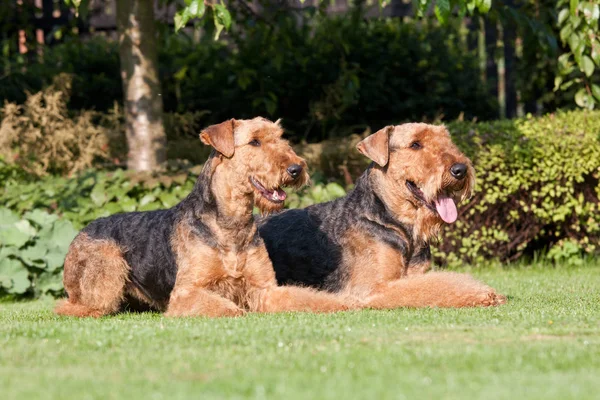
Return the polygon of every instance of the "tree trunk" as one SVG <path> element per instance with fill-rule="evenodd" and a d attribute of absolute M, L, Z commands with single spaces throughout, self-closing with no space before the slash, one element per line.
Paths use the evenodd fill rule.
<path fill-rule="evenodd" d="M 505 114 L 506 118 L 514 118 L 517 113 L 517 95 L 515 83 L 516 81 L 515 49 L 516 39 L 516 28 L 514 23 L 510 16 L 507 16 L 503 23 L 504 57 L 505 61 L 504 85 L 505 93 Z M 513 7 L 513 0 L 506 0 L 505 3 L 507 7 Z"/>
<path fill-rule="evenodd" d="M 497 37 L 497 28 L 496 21 L 486 16 L 484 23 L 485 46 L 486 50 L 486 81 L 489 93 L 497 102 L 499 101 L 498 92 L 498 69 L 496 61 Z M 497 112 L 497 117 L 499 117 L 499 109 Z"/>
<path fill-rule="evenodd" d="M 158 75 L 154 10 L 154 0 L 118 0 L 116 9 L 119 38 L 119 49 L 126 121 L 126 133 L 128 148 L 127 168 L 139 171 L 154 171 L 160 169 L 166 160 L 166 137 L 163 124 L 163 106 Z"/>

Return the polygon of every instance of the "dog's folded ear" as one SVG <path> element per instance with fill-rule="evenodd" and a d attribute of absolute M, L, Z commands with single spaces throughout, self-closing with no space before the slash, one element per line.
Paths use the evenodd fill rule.
<path fill-rule="evenodd" d="M 203 143 L 211 146 L 220 153 L 229 158 L 233 156 L 234 152 L 234 131 L 235 119 L 231 119 L 221 123 L 209 126 L 202 131 L 200 135 L 200 138 Z"/>
<path fill-rule="evenodd" d="M 356 147 L 361 153 L 375 162 L 382 167 L 387 165 L 389 158 L 389 137 L 395 126 L 386 126 L 386 127 L 367 137 L 357 144 Z"/>

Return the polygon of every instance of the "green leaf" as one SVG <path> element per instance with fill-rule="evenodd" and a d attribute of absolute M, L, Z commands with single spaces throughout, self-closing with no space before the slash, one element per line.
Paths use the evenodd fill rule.
<path fill-rule="evenodd" d="M 155 195 L 149 193 L 142 197 L 142 198 L 139 203 L 139 206 L 142 207 L 156 200 L 156 196 L 153 196 Z"/>
<path fill-rule="evenodd" d="M 54 249 L 47 254 L 45 259 L 47 266 L 48 271 L 53 271 L 58 269 L 62 267 L 66 256 L 66 252 L 59 249 Z"/>
<path fill-rule="evenodd" d="M 61 249 L 65 254 L 70 244 L 78 233 L 70 222 L 66 220 L 59 220 L 54 223 L 51 235 L 51 242 L 54 243 L 55 247 Z"/>
<path fill-rule="evenodd" d="M 474 0 L 470 0 L 466 5 L 468 11 L 470 15 L 472 15 L 476 7 L 476 1 Z"/>
<path fill-rule="evenodd" d="M 174 19 L 175 31 L 177 32 L 186 25 L 190 18 L 191 18 L 191 14 L 188 8 L 187 7 L 175 14 Z"/>
<path fill-rule="evenodd" d="M 568 43 L 570 48 L 574 55 L 576 60 L 581 57 L 581 55 L 583 51 L 582 41 L 578 34 L 574 33 L 569 36 Z"/>
<path fill-rule="evenodd" d="M 594 63 L 590 57 L 586 55 L 585 54 L 582 58 L 582 68 L 587 77 L 591 77 L 594 72 L 595 66 L 594 68 Z"/>
<path fill-rule="evenodd" d="M 11 225 L 16 222 L 20 220 L 20 219 L 17 214 L 6 208 L 0 208 L 0 227 L 3 225 Z"/>
<path fill-rule="evenodd" d="M 205 5 L 204 0 L 190 0 L 188 4 L 188 8 L 190 13 L 192 17 L 196 17 L 199 18 L 203 16 L 205 12 Z"/>
<path fill-rule="evenodd" d="M 600 41 L 596 40 L 592 40 L 591 51 L 591 57 L 594 61 L 597 66 L 600 67 Z"/>
<path fill-rule="evenodd" d="M 217 4 L 213 5 L 215 16 L 215 17 L 219 22 L 221 24 L 226 28 L 224 29 L 228 29 L 230 28 L 232 19 L 230 14 L 226 7 L 220 4 Z"/>
<path fill-rule="evenodd" d="M 576 15 L 578 6 L 579 4 L 579 0 L 570 0 L 570 11 L 571 15 Z"/>
<path fill-rule="evenodd" d="M 90 195 L 90 198 L 95 205 L 99 207 L 105 204 L 108 199 L 108 197 L 106 193 L 106 189 L 103 184 L 98 183 L 94 187 Z"/>
<path fill-rule="evenodd" d="M 43 227 L 51 224 L 59 218 L 56 215 L 50 214 L 40 209 L 35 209 L 31 211 L 24 214 L 22 217 L 37 224 L 38 226 Z"/>
<path fill-rule="evenodd" d="M 20 253 L 20 257 L 25 261 L 30 261 L 29 262 L 37 260 L 43 260 L 48 250 L 48 249 L 43 242 L 38 241 L 37 243 L 32 246 L 29 246 Z"/>
<path fill-rule="evenodd" d="M 600 86 L 596 85 L 597 84 L 592 84 L 591 86 L 591 90 L 593 95 L 596 99 L 596 100 L 600 102 Z"/>
<path fill-rule="evenodd" d="M 178 203 L 178 198 L 173 194 L 169 192 L 162 192 L 158 197 L 164 207 L 170 208 Z"/>
<path fill-rule="evenodd" d="M 63 278 L 61 273 L 56 273 L 44 272 L 39 275 L 36 280 L 36 286 L 42 293 L 46 293 L 50 291 L 55 292 L 60 292 L 63 288 Z"/>
<path fill-rule="evenodd" d="M 29 221 L 25 220 L 22 220 L 8 226 L 4 225 L 0 231 L 0 244 L 7 246 L 13 246 L 17 248 L 20 248 L 28 242 L 36 233 L 35 229 L 30 225 Z"/>
<path fill-rule="evenodd" d="M 573 32 L 573 29 L 571 25 L 570 24 L 566 24 L 560 31 L 560 37 L 562 42 L 565 44 Z"/>
<path fill-rule="evenodd" d="M 553 91 L 556 91 L 560 89 L 560 85 L 561 85 L 563 81 L 563 77 L 561 76 L 556 76 L 554 82 L 554 87 Z"/>
<path fill-rule="evenodd" d="M 564 23 L 569 16 L 569 10 L 565 8 L 560 11 L 558 17 L 558 24 L 561 25 Z"/>
<path fill-rule="evenodd" d="M 0 261 L 0 283 L 8 293 L 21 294 L 25 292 L 29 288 L 31 284 L 28 278 L 29 274 L 27 270 L 19 260 L 5 258 Z"/>
<path fill-rule="evenodd" d="M 336 183 L 331 183 L 327 184 L 326 188 L 328 193 L 329 194 L 331 199 L 342 197 L 346 195 L 346 192 L 342 186 Z"/>
<path fill-rule="evenodd" d="M 446 23 L 450 14 L 450 4 L 449 0 L 437 0 L 436 3 L 434 10 L 436 17 L 442 24 Z"/>
<path fill-rule="evenodd" d="M 491 8 L 492 2 L 492 0 L 480 0 L 478 8 L 481 13 L 488 13 Z"/>
<path fill-rule="evenodd" d="M 575 95 L 575 101 L 578 106 L 584 108 L 589 108 L 593 107 L 594 102 L 590 95 L 587 92 L 585 88 L 581 88 Z"/>

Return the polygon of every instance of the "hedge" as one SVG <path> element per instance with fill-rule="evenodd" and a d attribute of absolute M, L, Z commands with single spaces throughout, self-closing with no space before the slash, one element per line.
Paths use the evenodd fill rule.
<path fill-rule="evenodd" d="M 307 139 L 312 142 L 333 136 L 342 136 L 355 126 L 380 125 L 395 120 L 433 119 L 441 115 L 452 119 L 464 112 L 465 117 L 492 118 L 497 114 L 497 103 L 484 87 L 476 54 L 467 50 L 460 24 L 455 23 L 442 27 L 430 22 L 403 21 L 399 19 L 363 19 L 360 15 L 324 17 L 286 11 L 276 14 L 277 23 L 245 17 L 234 24 L 234 30 L 215 42 L 210 34 L 199 42 L 183 34 L 174 35 L 166 28 L 157 40 L 159 71 L 165 110 L 169 113 L 205 112 L 207 124 L 220 122 L 231 117 L 244 118 L 260 115 L 273 118 L 283 118 L 283 125 L 296 140 Z M 99 36 L 85 41 L 76 39 L 44 49 L 44 58 L 36 57 L 29 64 L 11 63 L 9 59 L 0 59 L 0 68 L 7 73 L 0 86 L 0 105 L 7 101 L 21 104 L 26 101 L 27 92 L 35 93 L 52 84 L 54 77 L 62 73 L 72 74 L 73 91 L 68 101 L 69 111 L 92 110 L 106 112 L 123 101 L 117 43 Z"/>
<path fill-rule="evenodd" d="M 461 207 L 458 222 L 446 227 L 434 245 L 434 256 L 439 264 L 485 264 L 491 260 L 506 261 L 544 257 L 557 262 L 576 262 L 586 255 L 598 255 L 600 247 L 600 111 L 570 111 L 534 118 L 480 123 L 456 122 L 447 125 L 454 140 L 473 161 L 478 176 L 474 197 Z M 170 172 L 159 176 L 133 174 L 122 170 L 106 171 L 90 170 L 70 178 L 51 176 L 36 178 L 11 164 L 0 162 L 0 232 L 0 292 L 33 295 L 60 293 L 61 260 L 69 240 L 76 231 L 95 218 L 123 211 L 150 210 L 173 206 L 190 191 L 200 168 L 187 164 L 175 165 Z M 287 207 L 303 207 L 345 195 L 345 189 L 337 183 L 325 181 L 324 175 L 349 184 L 368 163 L 354 150 L 354 144 L 366 133 L 326 143 L 298 146 L 298 152 L 309 160 L 315 184 L 297 193 L 290 193 Z"/>

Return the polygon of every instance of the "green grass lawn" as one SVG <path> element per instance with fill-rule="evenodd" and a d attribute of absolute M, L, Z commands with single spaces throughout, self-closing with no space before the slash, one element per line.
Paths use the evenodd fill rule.
<path fill-rule="evenodd" d="M 271 315 L 253 315 L 237 319 L 167 319 L 159 314 L 127 314 L 95 320 L 81 320 L 57 317 L 52 314 L 53 300 L 0 304 L 0 395 L 1 399 L 76 398 L 171 399 L 186 398 L 377 399 L 382 398 L 405 399 L 598 399 L 600 395 L 600 266 L 599 262 L 584 267 L 493 269 L 470 271 L 509 296 L 509 304 L 498 308 L 482 309 L 435 309 L 345 312 L 334 315 L 289 314 Z"/>

